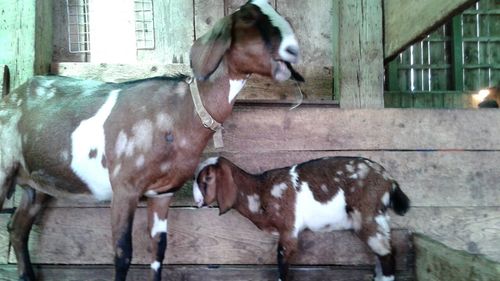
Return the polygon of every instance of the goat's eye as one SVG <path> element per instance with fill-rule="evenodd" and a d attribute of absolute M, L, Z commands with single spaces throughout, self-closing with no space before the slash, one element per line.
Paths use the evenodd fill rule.
<path fill-rule="evenodd" d="M 212 180 L 212 176 L 206 176 L 205 179 L 206 182 L 208 182 Z"/>

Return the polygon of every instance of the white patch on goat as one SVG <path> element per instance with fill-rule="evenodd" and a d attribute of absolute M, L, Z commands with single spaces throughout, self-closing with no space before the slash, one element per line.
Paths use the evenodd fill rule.
<path fill-rule="evenodd" d="M 389 216 L 388 218 L 387 214 L 380 214 L 374 218 L 378 226 L 378 232 L 382 233 L 385 237 L 389 237 L 390 235 Z"/>
<path fill-rule="evenodd" d="M 358 169 L 357 173 L 358 173 L 360 179 L 365 179 L 367 176 L 369 172 L 369 167 L 364 163 L 358 163 L 357 167 Z"/>
<path fill-rule="evenodd" d="M 299 232 L 307 228 L 313 231 L 325 231 L 349 229 L 353 227 L 352 221 L 349 217 L 346 211 L 346 203 L 343 189 L 339 189 L 336 195 L 326 203 L 322 203 L 315 200 L 307 182 L 302 182 L 300 191 L 297 192 L 296 198 L 295 209 L 294 236 L 297 237 Z"/>
<path fill-rule="evenodd" d="M 328 193 L 328 188 L 325 184 L 321 184 L 320 189 L 321 187 L 321 189 L 324 193 Z"/>
<path fill-rule="evenodd" d="M 335 182 L 339 183 L 340 181 L 340 179 L 336 177 L 334 179 Z"/>
<path fill-rule="evenodd" d="M 71 167 L 75 173 L 85 182 L 95 197 L 99 200 L 107 200 L 111 199 L 112 193 L 108 170 L 102 166 L 101 160 L 104 154 L 105 148 L 105 134 L 103 125 L 107 119 L 116 103 L 120 90 L 112 90 L 105 102 L 93 117 L 82 121 L 71 135 L 72 145 L 72 158 Z M 93 149 L 97 149 L 97 154 L 95 158 L 89 158 L 87 152 Z"/>
<path fill-rule="evenodd" d="M 155 212 L 153 215 L 153 226 L 151 230 L 151 236 L 152 238 L 156 236 L 157 234 L 162 233 L 167 233 L 168 224 L 166 219 L 163 220 L 159 218 L 158 214 Z"/>
<path fill-rule="evenodd" d="M 142 154 L 136 159 L 135 164 L 137 168 L 142 168 L 144 166 L 145 160 L 145 156 Z"/>
<path fill-rule="evenodd" d="M 121 163 L 119 163 L 119 164 L 114 167 L 116 168 L 114 168 L 112 173 L 112 177 L 115 178 L 118 176 L 121 169 Z"/>
<path fill-rule="evenodd" d="M 374 281 L 393 281 L 395 280 L 393 275 L 389 275 L 391 276 L 378 276 L 374 277 Z"/>
<path fill-rule="evenodd" d="M 247 196 L 248 202 L 248 206 L 249 210 L 253 213 L 257 213 L 260 211 L 260 207 L 261 203 L 260 204 L 260 199 L 259 195 L 255 194 Z"/>
<path fill-rule="evenodd" d="M 242 80 L 229 80 L 230 87 L 229 92 L 228 98 L 228 102 L 231 103 L 236 97 L 244 86 L 246 82 L 246 80 L 244 79 Z"/>
<path fill-rule="evenodd" d="M 351 216 L 353 227 L 353 228 L 355 231 L 359 231 L 361 229 L 362 225 L 362 217 L 361 212 L 357 211 L 359 210 L 354 209 L 354 211 L 350 214 Z"/>
<path fill-rule="evenodd" d="M 116 157 L 118 158 L 122 156 L 126 149 L 128 140 L 126 133 L 122 130 L 121 130 L 118 135 L 115 144 L 115 149 Z"/>
<path fill-rule="evenodd" d="M 261 9 L 262 13 L 268 16 L 271 23 L 274 26 L 280 31 L 282 39 L 279 49 L 279 54 L 282 59 L 286 60 L 293 61 L 296 57 L 290 54 L 285 50 L 290 47 L 291 47 L 298 51 L 299 50 L 299 46 L 291 25 L 280 15 L 274 10 L 267 0 L 252 0 L 251 3 L 257 6 Z"/>
<path fill-rule="evenodd" d="M 170 168 L 171 166 L 170 162 L 164 162 L 162 163 L 161 163 L 160 167 L 160 171 L 163 173 L 167 172 Z"/>
<path fill-rule="evenodd" d="M 390 243 L 388 237 L 386 237 L 379 233 L 376 233 L 376 235 L 369 237 L 367 243 L 369 246 L 377 255 L 384 256 L 390 253 Z"/>
<path fill-rule="evenodd" d="M 152 122 L 149 120 L 146 119 L 138 121 L 132 128 L 133 136 L 133 141 L 135 144 L 135 148 L 138 148 L 140 151 L 145 152 L 149 151 L 151 149 L 153 142 L 153 136 L 154 130 Z"/>
<path fill-rule="evenodd" d="M 340 176 L 344 174 L 344 172 L 339 170 L 339 171 L 336 172 L 336 174 Z"/>
<path fill-rule="evenodd" d="M 151 263 L 151 269 L 152 269 L 156 272 L 158 271 L 161 265 L 162 264 L 158 261 L 153 261 L 155 262 Z"/>
<path fill-rule="evenodd" d="M 297 172 L 296 171 L 297 165 L 293 165 L 295 166 L 292 166 L 289 172 L 289 173 L 291 177 L 292 186 L 296 189 L 298 189 L 299 185 L 299 176 Z"/>
<path fill-rule="evenodd" d="M 350 164 L 346 164 L 345 169 L 346 167 L 346 170 L 350 173 L 354 173 L 355 171 L 354 167 Z"/>
<path fill-rule="evenodd" d="M 276 198 L 281 198 L 283 194 L 283 193 L 287 188 L 288 187 L 286 183 L 279 183 L 281 184 L 277 184 L 273 185 L 271 192 L 271 195 L 275 197 Z"/>
<path fill-rule="evenodd" d="M 210 157 L 198 165 L 198 166 L 195 172 L 195 176 L 193 184 L 193 194 L 194 200 L 198 207 L 200 207 L 203 205 L 204 199 L 200 189 L 197 183 L 197 179 L 200 172 L 206 167 L 217 163 L 219 159 L 219 157 Z"/>
<path fill-rule="evenodd" d="M 158 113 L 156 116 L 156 126 L 159 130 L 164 131 L 171 130 L 173 126 L 174 121 L 172 117 L 166 113 Z"/>
<path fill-rule="evenodd" d="M 60 155 L 60 159 L 64 162 L 68 161 L 69 159 L 69 154 L 68 150 L 62 150 L 59 155 Z"/>
<path fill-rule="evenodd" d="M 388 206 L 390 202 L 390 196 L 389 192 L 385 192 L 381 199 L 382 202 L 384 206 Z"/>

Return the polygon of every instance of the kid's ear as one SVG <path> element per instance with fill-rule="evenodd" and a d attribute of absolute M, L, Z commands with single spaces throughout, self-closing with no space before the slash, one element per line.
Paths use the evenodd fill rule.
<path fill-rule="evenodd" d="M 220 211 L 219 215 L 223 214 L 230 210 L 236 202 L 237 194 L 237 188 L 233 178 L 232 173 L 230 167 L 225 165 L 221 165 L 217 172 L 216 178 L 217 194 L 217 199 Z"/>
<path fill-rule="evenodd" d="M 225 17 L 217 22 L 211 30 L 196 40 L 191 48 L 190 55 L 190 59 L 191 67 L 196 78 L 200 80 L 207 80 L 210 76 L 217 68 L 222 60 L 224 54 L 229 48 L 231 44 L 231 36 L 232 22 L 231 17 Z"/>

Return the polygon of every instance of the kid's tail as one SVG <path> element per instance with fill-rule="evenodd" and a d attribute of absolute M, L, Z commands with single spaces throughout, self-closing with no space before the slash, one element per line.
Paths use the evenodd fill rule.
<path fill-rule="evenodd" d="M 407 196 L 400 188 L 398 183 L 394 181 L 394 184 L 393 189 L 391 195 L 391 207 L 394 211 L 397 214 L 402 216 L 409 210 L 410 206 L 410 200 Z"/>
<path fill-rule="evenodd" d="M 2 98 L 8 95 L 10 91 L 10 73 L 9 69 L 7 65 L 4 65 L 3 77 L 2 94 Z"/>

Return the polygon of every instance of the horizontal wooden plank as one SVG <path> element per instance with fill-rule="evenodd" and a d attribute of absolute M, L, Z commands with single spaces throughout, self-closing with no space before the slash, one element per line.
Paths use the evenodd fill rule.
<path fill-rule="evenodd" d="M 278 275 L 277 270 L 274 266 L 223 266 L 219 267 L 207 266 L 179 266 L 167 265 L 162 271 L 163 280 L 176 281 L 197 281 L 201 280 L 206 281 L 224 281 L 228 280 L 235 281 L 247 281 L 252 280 L 267 281 L 276 280 Z M 369 280 L 373 274 L 372 268 L 368 267 L 344 267 L 322 266 L 314 267 L 292 266 L 290 270 L 290 276 L 292 280 L 312 281 L 323 280 L 350 281 Z M 36 271 L 44 281 L 92 281 L 111 280 L 114 269 L 110 266 L 58 266 L 45 265 L 36 267 Z M 129 272 L 129 280 L 140 281 L 150 280 L 149 275 L 150 268 L 145 266 L 132 266 Z M 17 281 L 16 267 L 12 265 L 0 266 L 0 281 Z M 415 280 L 413 273 L 410 271 L 396 271 L 396 277 L 398 281 L 410 281 Z"/>
<path fill-rule="evenodd" d="M 442 24 L 452 16 L 462 11 L 476 1 L 472 0 L 444 0 L 440 1 L 428 0 L 415 1 L 395 0 L 388 0 L 383 1 L 384 9 L 384 55 L 386 59 L 390 59 L 406 47 L 429 33 L 435 28 Z"/>
<path fill-rule="evenodd" d="M 275 152 L 252 153 L 240 152 L 236 153 L 224 152 L 216 154 L 226 157 L 242 168 L 252 173 L 259 173 L 269 169 L 288 166 L 311 159 L 327 156 L 360 156 L 369 158 L 382 164 L 387 170 L 399 183 L 406 194 L 410 197 L 413 206 L 424 207 L 452 207 L 456 206 L 469 207 L 500 207 L 500 190 L 497 185 L 500 180 L 500 169 L 491 163 L 497 163 L 500 159 L 500 152 L 494 151 L 354 151 L 279 151 Z M 193 206 L 194 202 L 192 198 L 192 183 L 189 182 L 175 194 L 173 206 Z M 63 199 L 53 201 L 52 206 L 57 207 L 85 206 L 90 207 L 108 207 L 110 203 L 78 202 Z"/>
<path fill-rule="evenodd" d="M 493 281 L 500 280 L 500 263 L 496 263 L 488 260 L 481 256 L 451 249 L 440 243 L 423 235 L 417 235 L 414 237 L 415 247 L 418 257 L 416 261 L 416 275 L 419 280 L 428 280 L 432 281 L 447 280 L 461 281 L 478 280 Z"/>
<path fill-rule="evenodd" d="M 169 231 L 166 263 L 171 264 L 276 264 L 277 237 L 259 230 L 245 218 L 233 211 L 223 216 L 218 216 L 218 209 L 212 208 L 199 209 L 185 208 L 173 208 L 169 215 Z M 108 208 L 82 208 L 76 209 L 54 208 L 47 210 L 40 224 L 35 226 L 30 239 L 30 246 L 33 263 L 54 264 L 110 264 L 113 258 L 110 242 L 111 237 Z M 373 264 L 373 256 L 355 235 L 346 231 L 319 234 L 303 233 L 299 253 L 292 263 L 305 265 L 310 264 L 335 265 L 366 265 Z M 134 264 L 148 264 L 152 262 L 148 250 L 145 209 L 141 208 L 137 212 L 134 230 Z M 411 265 L 411 248 L 408 232 L 396 229 L 393 234 L 393 244 L 397 249 L 397 269 L 408 269 Z M 11 254 L 9 262 L 15 262 L 15 257 Z"/>
<path fill-rule="evenodd" d="M 311 66 L 301 65 L 296 67 L 297 71 L 301 73 L 305 78 L 307 82 L 300 84 L 300 91 L 295 82 L 291 81 L 280 83 L 274 82 L 273 80 L 255 75 L 249 79 L 245 87 L 237 98 L 241 100 L 250 99 L 259 100 L 263 99 L 272 100 L 294 100 L 299 99 L 301 90 L 305 99 L 314 100 L 332 100 L 332 81 L 333 71 L 331 66 Z M 157 76 L 172 75 L 180 73 L 191 75 L 191 70 L 188 64 L 138 64 L 74 63 L 61 62 L 51 64 L 51 73 L 59 75 L 90 79 L 108 82 L 120 82 Z"/>
<path fill-rule="evenodd" d="M 371 109 L 354 109 L 350 110 L 333 108 L 329 109 L 309 107 L 299 107 L 293 110 L 285 108 L 269 108 L 254 106 L 237 106 L 234 111 L 231 118 L 224 122 L 224 151 L 241 152 L 254 152 L 291 150 L 295 151 L 302 150 L 310 151 L 317 150 L 433 150 L 500 150 L 500 125 L 500 111 L 492 109 L 470 110 L 390 109 L 377 110 Z"/>

